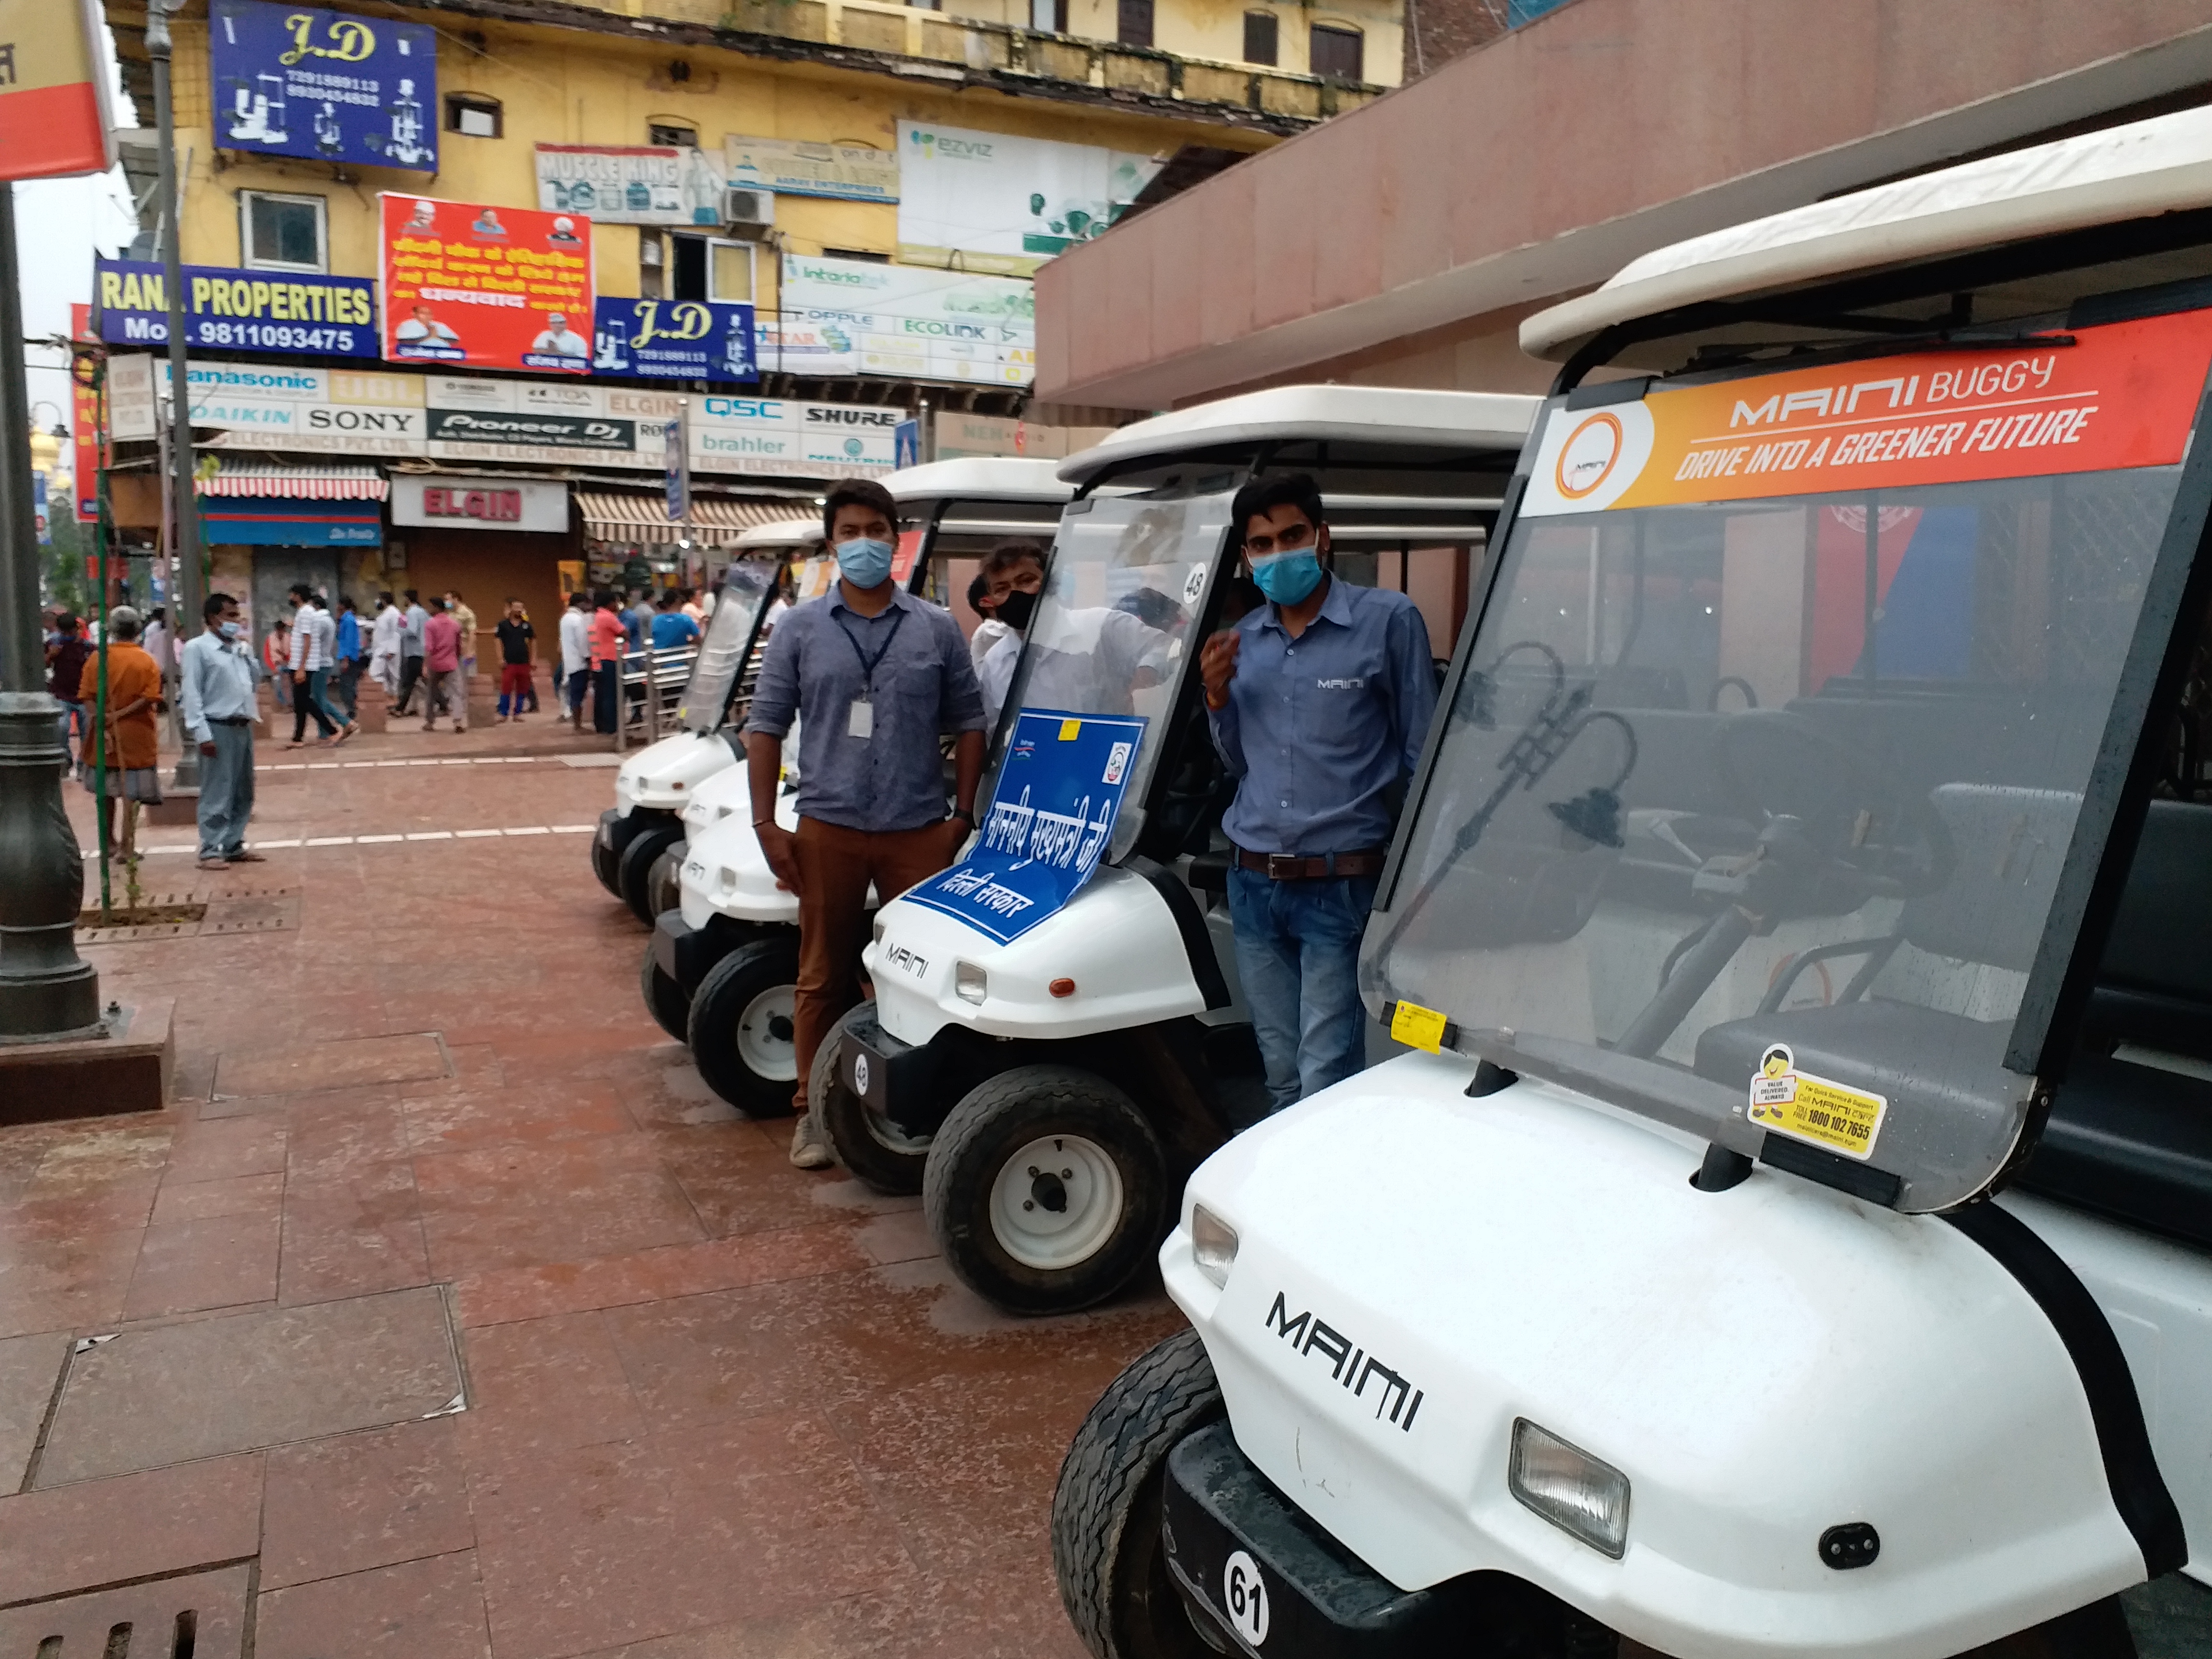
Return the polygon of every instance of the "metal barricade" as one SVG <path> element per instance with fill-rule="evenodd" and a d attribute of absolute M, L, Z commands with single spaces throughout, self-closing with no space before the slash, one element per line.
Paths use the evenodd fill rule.
<path fill-rule="evenodd" d="M 621 709 L 616 736 L 618 752 L 629 747 L 632 740 L 649 744 L 673 729 L 674 715 L 698 655 L 696 645 L 624 653 L 620 663 Z"/>

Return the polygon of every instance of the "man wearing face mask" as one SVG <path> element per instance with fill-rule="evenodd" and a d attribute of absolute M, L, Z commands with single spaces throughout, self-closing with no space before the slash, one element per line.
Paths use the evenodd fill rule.
<path fill-rule="evenodd" d="M 1237 850 L 1229 874 L 1229 898 L 1239 969 L 1275 1110 L 1352 1075 L 1364 1064 L 1364 1030 L 1357 981 L 1358 950 L 1392 830 L 1396 787 L 1415 770 L 1436 697 L 1429 640 L 1420 613 L 1403 594 L 1344 583 L 1323 567 L 1329 544 L 1320 493 L 1310 477 L 1297 474 L 1248 483 L 1232 502 L 1231 518 L 1253 579 L 1267 601 L 1205 643 L 1200 663 L 1212 738 L 1239 787 L 1222 823 Z"/>
<path fill-rule="evenodd" d="M 256 718 L 256 668 L 246 641 L 237 600 L 226 593 L 214 592 L 204 602 L 204 632 L 185 645 L 179 674 L 182 714 L 188 738 L 199 747 L 201 785 L 198 803 L 200 869 L 220 872 L 238 862 L 261 861 L 262 855 L 245 849 L 244 837 L 253 802 L 253 724 Z"/>
<path fill-rule="evenodd" d="M 975 797 L 984 757 L 983 710 L 974 670 L 958 627 L 948 612 L 902 592 L 891 576 L 897 528 L 893 498 L 872 480 L 849 480 L 834 486 L 824 501 L 824 529 L 838 562 L 840 579 L 828 595 L 795 608 L 778 624 L 766 649 L 745 726 L 753 823 L 762 848 L 781 885 L 799 896 L 800 957 L 793 1018 L 799 1115 L 790 1157 L 799 1168 L 823 1168 L 832 1160 L 824 1136 L 806 1114 L 806 1083 L 822 1037 L 858 998 L 854 970 L 865 933 L 866 898 L 871 882 L 884 901 L 950 865 L 974 826 Z M 784 741 L 795 714 L 801 723 L 798 832 L 785 832 L 773 817 Z M 955 810 L 947 816 L 939 736 L 955 733 Z"/>
<path fill-rule="evenodd" d="M 998 635 L 975 661 L 989 726 L 995 728 L 1042 585 L 1043 550 L 1035 542 L 1016 541 L 1000 544 L 985 558 L 978 578 L 983 584 L 992 623 L 999 629 Z"/>

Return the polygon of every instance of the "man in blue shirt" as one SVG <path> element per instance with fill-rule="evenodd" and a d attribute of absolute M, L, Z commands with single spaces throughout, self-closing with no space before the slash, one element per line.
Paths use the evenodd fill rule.
<path fill-rule="evenodd" d="M 349 597 L 340 596 L 340 613 L 336 622 L 336 670 L 340 697 L 349 722 L 355 721 L 358 712 L 357 688 L 363 659 L 362 629 L 354 602 Z"/>
<path fill-rule="evenodd" d="M 678 597 L 675 590 L 665 590 L 659 597 L 651 626 L 651 645 L 655 651 L 679 648 L 697 641 L 701 632 L 698 623 L 680 609 Z"/>
<path fill-rule="evenodd" d="M 974 803 L 984 758 L 983 705 L 964 638 L 946 611 L 904 592 L 894 577 L 897 510 L 887 489 L 871 480 L 843 480 L 824 499 L 824 532 L 836 555 L 841 578 L 828 594 L 792 610 L 769 639 L 745 725 L 753 826 L 768 864 L 799 902 L 800 956 L 793 1010 L 799 1118 L 790 1153 L 795 1165 L 822 1168 L 832 1160 L 823 1132 L 807 1114 L 807 1081 L 819 1042 L 858 998 L 855 975 L 871 882 L 884 901 L 951 865 L 975 824 Z M 801 726 L 798 830 L 785 832 L 774 817 L 784 739 L 796 714 Z M 948 816 L 939 737 L 955 734 L 955 808 Z"/>
<path fill-rule="evenodd" d="M 1235 848 L 1228 891 L 1239 972 L 1276 1110 L 1352 1075 L 1364 1064 L 1364 1028 L 1356 975 L 1359 942 L 1387 851 L 1401 785 L 1415 769 L 1437 696 L 1429 641 L 1421 614 L 1404 594 L 1344 583 L 1324 567 L 1330 544 L 1319 491 L 1311 478 L 1299 474 L 1255 482 L 1238 493 L 1231 510 L 1253 579 L 1268 601 L 1206 643 L 1200 662 L 1212 737 L 1239 788 L 1222 824 Z"/>
<path fill-rule="evenodd" d="M 253 804 L 253 724 L 258 717 L 256 665 L 246 642 L 238 603 L 227 593 L 213 592 L 204 603 L 204 631 L 184 647 L 179 673 L 182 717 L 187 736 L 200 750 L 201 788 L 197 807 L 200 869 L 220 872 L 236 863 L 263 861 L 263 854 L 246 849 L 244 837 Z"/>

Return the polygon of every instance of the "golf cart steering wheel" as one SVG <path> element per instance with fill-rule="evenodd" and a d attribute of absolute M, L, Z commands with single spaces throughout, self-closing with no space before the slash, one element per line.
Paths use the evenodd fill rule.
<path fill-rule="evenodd" d="M 1937 890 L 1948 883 L 1955 865 L 1955 850 L 1947 826 L 1927 792 L 1916 789 L 1890 767 L 1799 714 L 1777 709 L 1747 711 L 1729 716 L 1717 726 L 1713 754 L 1715 771 L 1729 800 L 1755 830 L 1775 817 L 1794 817 L 1828 864 L 1820 878 L 1864 898 L 1905 898 Z"/>

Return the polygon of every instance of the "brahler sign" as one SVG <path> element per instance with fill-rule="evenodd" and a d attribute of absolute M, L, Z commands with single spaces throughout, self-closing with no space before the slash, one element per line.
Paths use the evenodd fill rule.
<path fill-rule="evenodd" d="M 0 181 L 101 173 L 113 164 L 107 93 L 96 42 L 100 24 L 97 8 L 88 0 L 57 8 L 47 0 L 0 0 Z"/>

